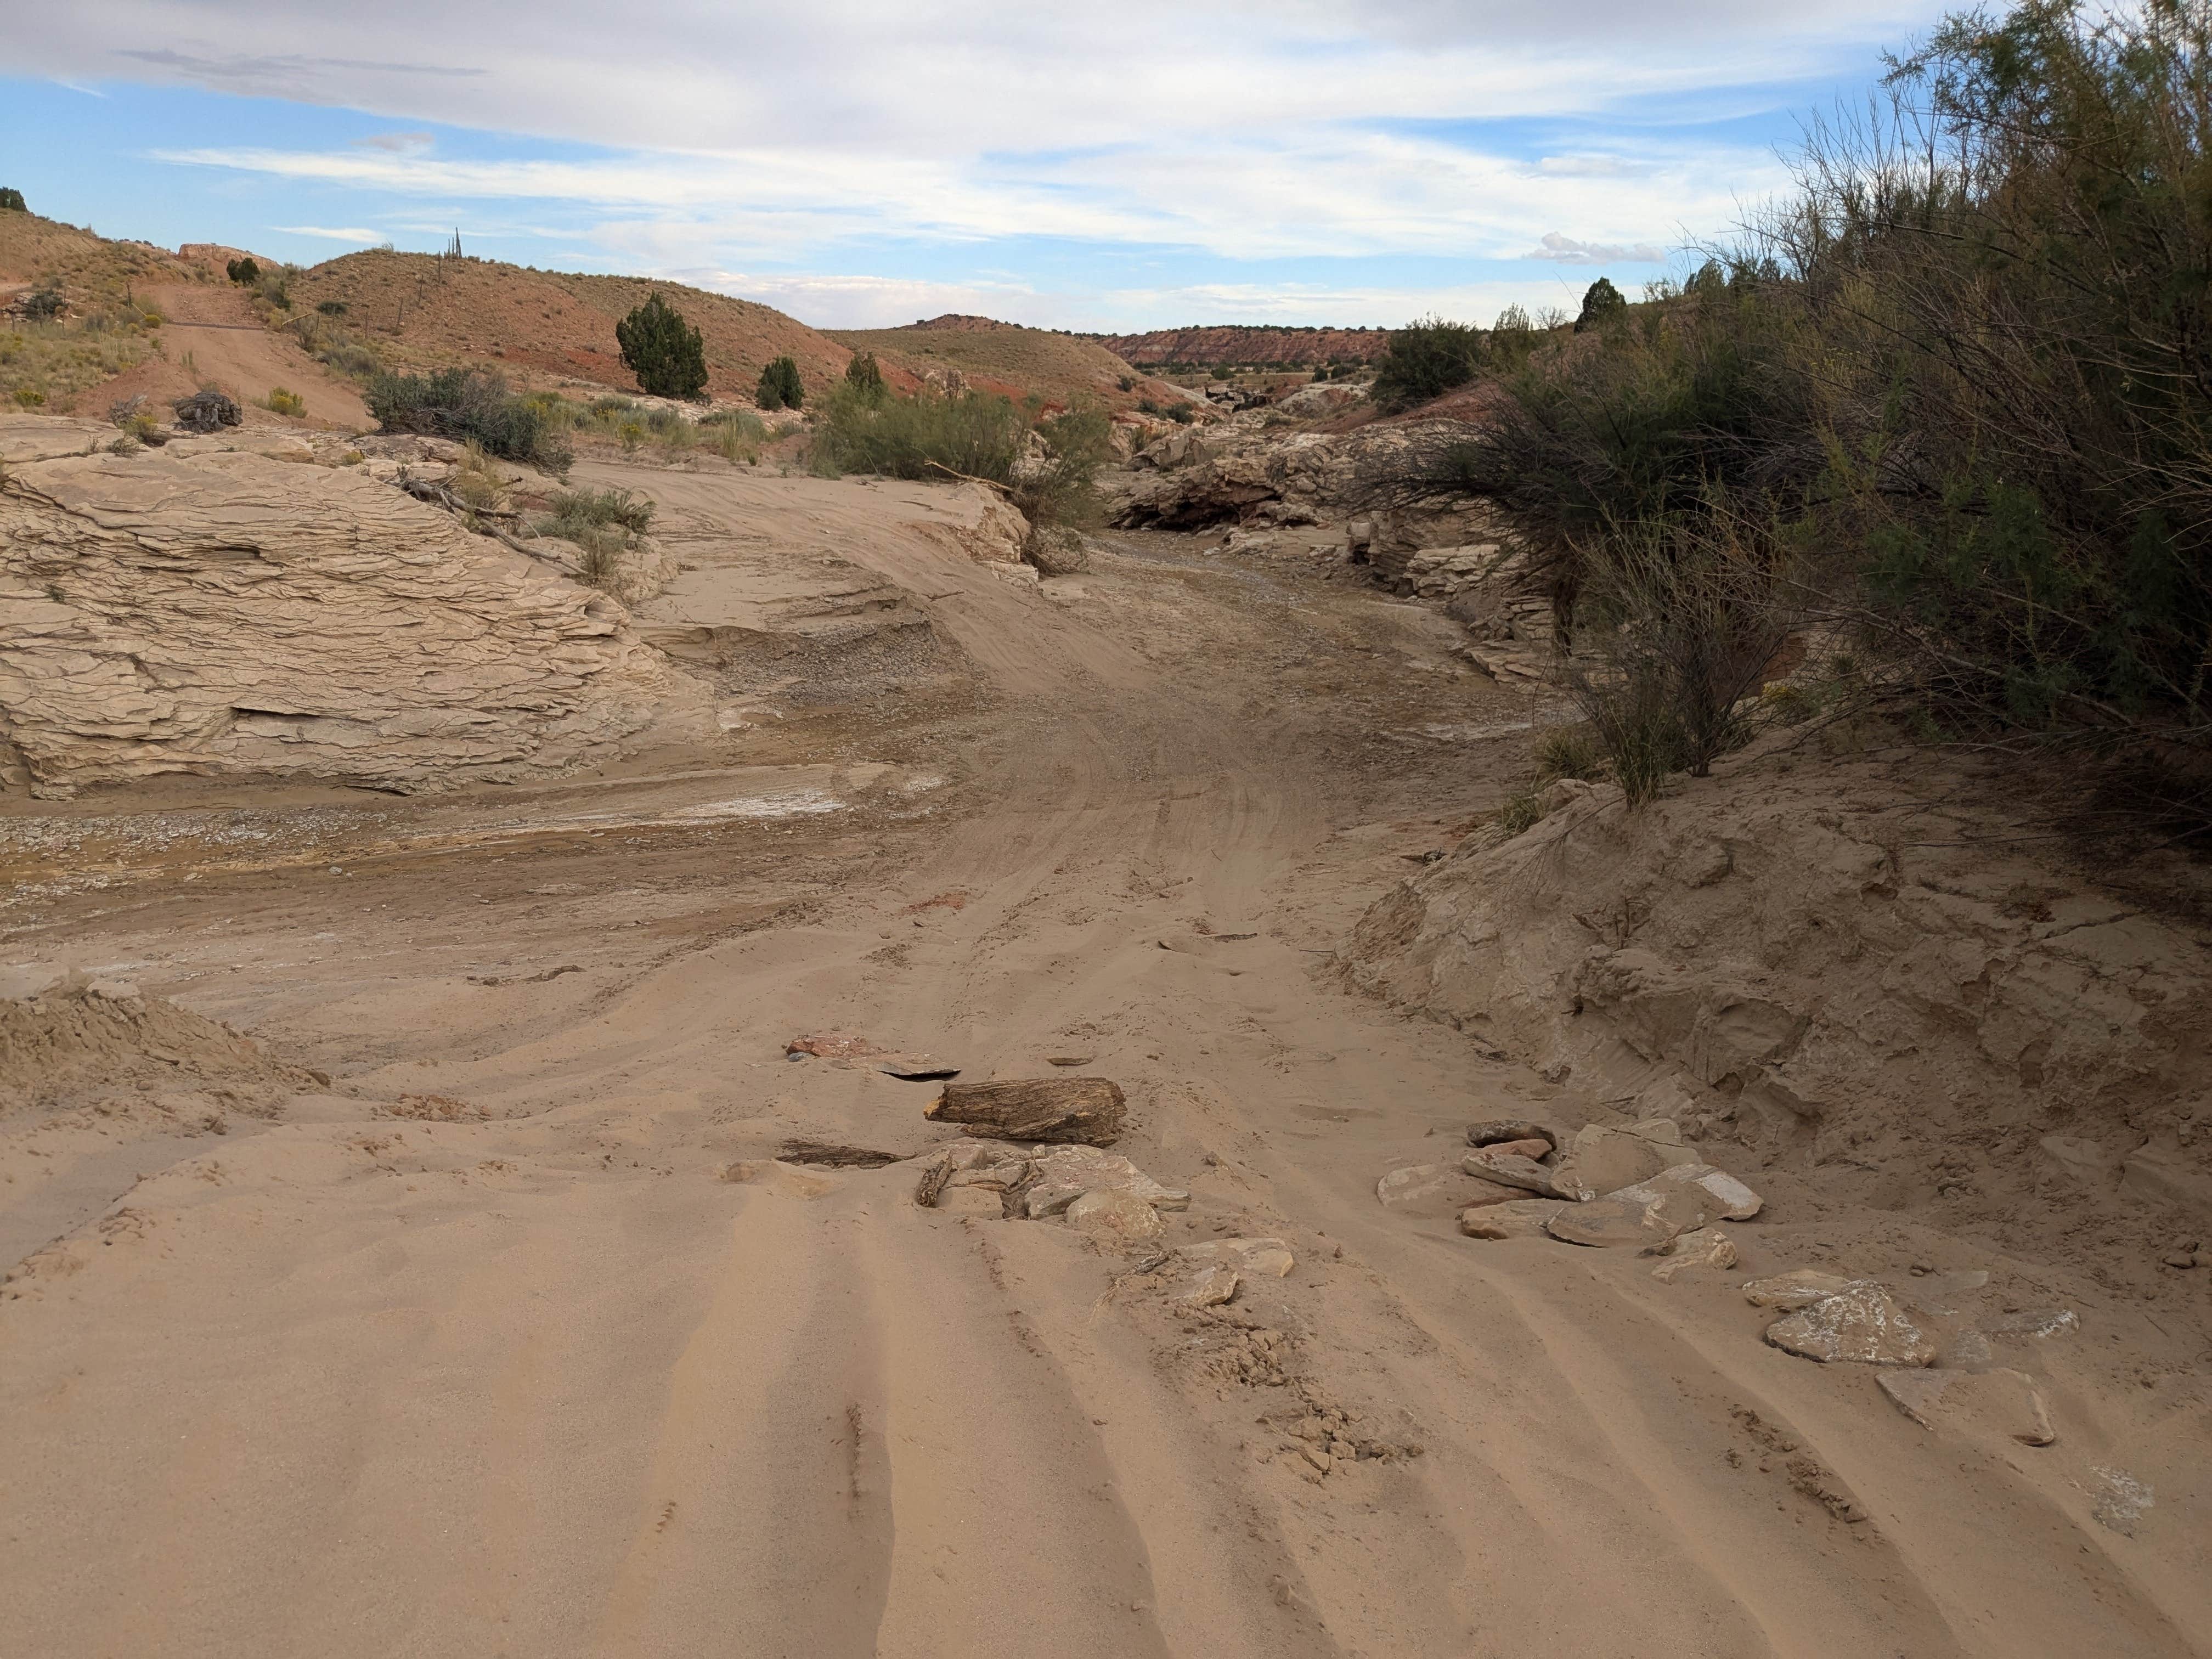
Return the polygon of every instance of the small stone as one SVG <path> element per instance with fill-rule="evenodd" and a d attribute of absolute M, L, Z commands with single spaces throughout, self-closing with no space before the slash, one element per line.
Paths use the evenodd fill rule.
<path fill-rule="evenodd" d="M 1237 1293 L 1241 1281 L 1237 1273 L 1226 1267 L 1216 1265 L 1205 1267 L 1193 1276 L 1185 1290 L 1176 1295 L 1175 1300 L 1185 1306 L 1198 1308 L 1223 1305 L 1230 1302 Z"/>
<path fill-rule="evenodd" d="M 1753 1306 L 1792 1311 L 1840 1292 L 1860 1282 L 1812 1269 L 1799 1269 L 1748 1282 L 1742 1286 L 1747 1299 Z"/>
<path fill-rule="evenodd" d="M 2193 1267 L 2196 1264 L 2195 1255 L 2192 1252 L 2180 1251 L 2168 1252 L 2162 1259 L 2163 1265 L 2172 1268 L 2185 1269 Z"/>
<path fill-rule="evenodd" d="M 1166 1229 L 1156 1209 L 1149 1203 L 1125 1191 L 1089 1192 L 1071 1203 L 1065 1212 L 1069 1225 L 1103 1243 L 1124 1248 L 1146 1243 L 1161 1237 Z"/>
<path fill-rule="evenodd" d="M 1820 1362 L 1922 1366 L 1933 1363 L 1936 1347 L 1884 1287 L 1871 1281 L 1861 1281 L 1776 1321 L 1765 1333 L 1766 1341 L 1784 1351 Z"/>
<path fill-rule="evenodd" d="M 1462 1161 L 1462 1171 L 1486 1181 L 1539 1194 L 1546 1198 L 1560 1198 L 1572 1195 L 1555 1181 L 1553 1172 L 1526 1157 L 1510 1155 L 1492 1157 L 1486 1148 L 1467 1155 Z"/>
<path fill-rule="evenodd" d="M 1553 1151 L 1550 1141 L 1532 1136 L 1527 1139 L 1489 1144 L 1468 1155 L 1468 1161 L 1485 1161 L 1499 1157 L 1515 1157 L 1539 1162 Z"/>
<path fill-rule="evenodd" d="M 1650 1276 L 1663 1282 L 1671 1282 L 1684 1271 L 1698 1267 L 1724 1270 L 1735 1267 L 1740 1259 L 1735 1244 L 1718 1228 L 1708 1228 L 1678 1236 L 1668 1248 L 1668 1259 L 1653 1269 Z"/>
<path fill-rule="evenodd" d="M 2053 1443 L 2056 1438 L 2043 1398 L 2027 1376 L 2014 1370 L 1997 1369 L 1982 1371 L 1911 1370 L 1885 1370 L 1876 1380 L 1884 1393 L 1908 1416 L 1931 1431 L 1945 1419 L 1957 1424 L 1984 1423 L 2025 1445 L 2041 1446 Z"/>
<path fill-rule="evenodd" d="M 1544 1140 L 1549 1148 L 1557 1148 L 1564 1139 L 1563 1132 L 1548 1126 L 1525 1121 L 1505 1120 L 1480 1122 L 1470 1125 L 1466 1133 L 1467 1143 L 1471 1146 L 1480 1148 L 1534 1139 Z"/>
<path fill-rule="evenodd" d="M 1982 1331 L 1991 1336 L 2042 1340 L 2079 1331 L 2080 1317 L 2070 1310 L 2046 1308 L 2008 1314 L 1979 1322 Z"/>
<path fill-rule="evenodd" d="M 1475 1238 L 1495 1240 L 1548 1237 L 1546 1225 L 1553 1216 L 1571 1206 L 1559 1200 L 1522 1200 L 1467 1209 L 1459 1218 L 1459 1230 L 1463 1235 Z"/>
<path fill-rule="evenodd" d="M 1328 1453 L 1310 1443 L 1306 1443 L 1299 1448 L 1301 1456 L 1318 1472 L 1324 1474 L 1329 1473 L 1333 1466 L 1333 1460 Z"/>

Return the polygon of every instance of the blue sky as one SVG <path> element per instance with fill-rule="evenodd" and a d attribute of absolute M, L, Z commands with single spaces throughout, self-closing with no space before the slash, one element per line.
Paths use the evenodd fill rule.
<path fill-rule="evenodd" d="M 1598 274 L 1631 289 L 1680 264 L 1685 243 L 1718 236 L 1785 180 L 1781 161 L 1804 113 L 1857 98 L 1943 8 L 1908 0 L 1838 0 L 1803 13 L 1751 0 L 1283 1 L 1207 5 L 1129 0 L 1110 10 L 982 0 L 959 6 L 842 0 L 769 9 L 696 0 L 613 8 L 598 0 L 305 9 L 288 0 L 80 0 L 16 14 L 0 90 L 0 177 L 48 216 L 163 244 L 216 240 L 307 264 L 374 242 L 428 250 L 459 228 L 468 252 L 546 267 L 659 275 L 765 301 L 818 326 L 870 326 L 960 309 L 1044 326 L 1120 330 L 1208 321 L 1396 325 L 1429 311 L 1486 323 L 1504 303 L 1570 308 Z"/>

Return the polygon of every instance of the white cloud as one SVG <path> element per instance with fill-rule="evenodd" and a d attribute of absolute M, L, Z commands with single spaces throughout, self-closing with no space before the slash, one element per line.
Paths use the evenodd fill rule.
<path fill-rule="evenodd" d="M 384 234 L 370 229 L 356 228 L 328 228 L 307 225 L 273 226 L 270 228 L 283 233 L 362 246 L 374 246 L 387 240 Z"/>
<path fill-rule="evenodd" d="M 1525 258 L 1572 264 L 1664 264 L 1668 256 L 1663 248 L 1646 241 L 1631 244 L 1597 243 L 1571 238 L 1555 231 L 1543 235 L 1538 246 L 1525 254 Z"/>

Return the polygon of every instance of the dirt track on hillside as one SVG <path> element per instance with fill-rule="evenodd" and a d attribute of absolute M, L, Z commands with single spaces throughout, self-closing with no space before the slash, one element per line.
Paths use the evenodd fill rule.
<path fill-rule="evenodd" d="M 975 698 L 916 720 L 893 694 L 792 696 L 758 732 L 755 773 L 646 757 L 627 778 L 422 801 L 217 789 L 84 803 L 5 823 L 17 884 L 0 957 L 18 995 L 64 967 L 118 977 L 243 1027 L 332 1084 L 269 1109 L 199 1090 L 221 1138 L 152 1097 L 0 1126 L 0 1219 L 36 1218 L 0 1310 L 0 1407 L 14 1451 L 0 1494 L 11 1641 L 36 1654 L 1579 1656 L 2193 1654 L 2212 1644 L 2202 1494 L 2167 1490 L 2136 1538 L 2084 1524 L 2077 1493 L 2113 1419 L 2096 1397 L 2068 1394 L 2069 1438 L 2039 1451 L 1938 1443 L 1883 1401 L 1866 1368 L 1818 1366 L 1767 1348 L 1731 1279 L 1656 1283 L 1635 1253 L 1462 1239 L 1449 1218 L 1384 1211 L 1373 1184 L 1398 1164 L 1455 1158 L 1470 1119 L 1581 1114 L 1589 1105 L 1441 1026 L 1406 1022 L 1340 988 L 1330 956 L 1366 903 L 1516 782 L 1532 709 L 1448 659 L 1434 613 L 1308 575 L 1240 569 L 1158 538 L 1040 594 L 957 558 L 880 565 L 983 671 Z M 1062 1056 L 1127 1090 L 1136 1127 L 1116 1150 L 1194 1198 L 1166 1242 L 1272 1234 L 1297 1261 L 1219 1311 L 1188 1315 L 1066 1227 L 916 1208 L 915 1167 L 812 1169 L 774 1161 L 791 1138 L 916 1154 L 947 1138 L 921 1115 L 931 1091 L 852 1062 L 785 1060 L 787 1037 L 830 1030 L 947 1057 L 972 1077 L 1042 1075 Z M 1747 1272 L 1801 1266 L 1817 1241 L 1783 1211 L 1738 1232 Z M 1389 1454 L 1316 1472 L 1294 1429 L 1334 1410 Z M 711 477 L 636 474 L 693 513 L 715 505 Z M 1872 1215 L 1856 1234 L 1940 1255 L 1946 1244 Z M 774 481 L 748 480 L 742 514 L 758 522 Z"/>

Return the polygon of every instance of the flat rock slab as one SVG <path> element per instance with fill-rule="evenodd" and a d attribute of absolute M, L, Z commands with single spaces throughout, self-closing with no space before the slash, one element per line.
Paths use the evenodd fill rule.
<path fill-rule="evenodd" d="M 1534 1139 L 1542 1139 L 1549 1147 L 1557 1148 L 1565 1139 L 1564 1132 L 1553 1127 L 1528 1121 L 1513 1120 L 1481 1121 L 1469 1126 L 1466 1133 L 1468 1145 L 1477 1148 Z"/>
<path fill-rule="evenodd" d="M 1927 1366 L 1936 1358 L 1936 1346 L 1885 1287 L 1871 1281 L 1862 1281 L 1784 1316 L 1767 1328 L 1765 1340 L 1784 1351 L 1823 1363 L 1851 1363 L 1889 1366 Z"/>
<path fill-rule="evenodd" d="M 2044 1399 L 2029 1377 L 2009 1368 L 1973 1371 L 1910 1369 L 1885 1370 L 1877 1380 L 1883 1392 L 1907 1416 L 1931 1431 L 1946 1425 L 1959 1427 L 1984 1425 L 2026 1445 L 2040 1446 L 2052 1444 L 2057 1438 Z"/>
<path fill-rule="evenodd" d="M 1407 1215 L 1445 1217 L 1480 1204 L 1511 1200 L 1522 1195 L 1518 1189 L 1473 1177 L 1445 1164 L 1426 1164 L 1405 1166 L 1387 1174 L 1376 1182 L 1376 1200 L 1392 1212 Z"/>
<path fill-rule="evenodd" d="M 1156 1182 L 1126 1158 L 1085 1146 L 1062 1145 L 1030 1158 L 1025 1177 L 1013 1190 L 1019 1198 L 1023 1213 L 1033 1219 L 1060 1213 L 1087 1193 L 1124 1192 L 1158 1209 L 1178 1210 L 1188 1207 L 1189 1194 Z"/>
<path fill-rule="evenodd" d="M 1793 1311 L 1841 1292 L 1863 1281 L 1809 1268 L 1791 1270 L 1783 1273 L 1746 1282 L 1742 1287 L 1747 1300 L 1755 1307 Z"/>
<path fill-rule="evenodd" d="M 1552 1170 L 1528 1158 L 1485 1148 L 1465 1155 L 1460 1166 L 1463 1173 L 1487 1182 L 1534 1193 L 1543 1197 L 1554 1199 L 1572 1196 L 1559 1187 Z"/>
<path fill-rule="evenodd" d="M 1624 1131 L 1593 1127 L 1581 1130 L 1559 1159 L 1555 1177 L 1562 1193 L 1577 1196 L 1607 1194 L 1645 1180 L 1680 1160 L 1679 1147 L 1662 1147 L 1641 1136 Z"/>
<path fill-rule="evenodd" d="M 963 1124 L 970 1134 L 1030 1141 L 1079 1142 L 1096 1146 L 1109 1146 L 1120 1134 L 1127 1106 L 1120 1086 L 1103 1078 L 1057 1077 L 1045 1079 L 950 1084 L 924 1112 L 932 1120 Z"/>
<path fill-rule="evenodd" d="M 948 1079 L 957 1076 L 962 1068 L 932 1055 L 895 1053 L 876 1057 L 876 1070 L 901 1080 L 926 1081 Z"/>
<path fill-rule="evenodd" d="M 1645 1213 L 1642 1207 L 1602 1198 L 1587 1202 L 1563 1204 L 1545 1224 L 1552 1238 L 1590 1248 L 1648 1247 L 1673 1237 L 1672 1232 L 1657 1231 L 1645 1224 Z"/>
<path fill-rule="evenodd" d="M 1088 1191 L 1070 1203 L 1065 1212 L 1068 1225 L 1107 1244 L 1124 1249 L 1148 1243 L 1162 1237 L 1166 1228 L 1154 1206 L 1127 1191 Z"/>
<path fill-rule="evenodd" d="M 1468 1209 L 1459 1217 L 1459 1231 L 1467 1237 L 1492 1240 L 1550 1237 L 1546 1230 L 1548 1221 L 1563 1211 L 1575 1206 L 1557 1200 L 1521 1200 Z"/>
<path fill-rule="evenodd" d="M 1733 1242 L 1718 1228 L 1706 1228 L 1679 1235 L 1667 1249 L 1667 1258 L 1652 1270 L 1651 1278 L 1668 1283 L 1691 1268 L 1705 1268 L 1723 1271 L 1736 1267 L 1740 1257 Z"/>

